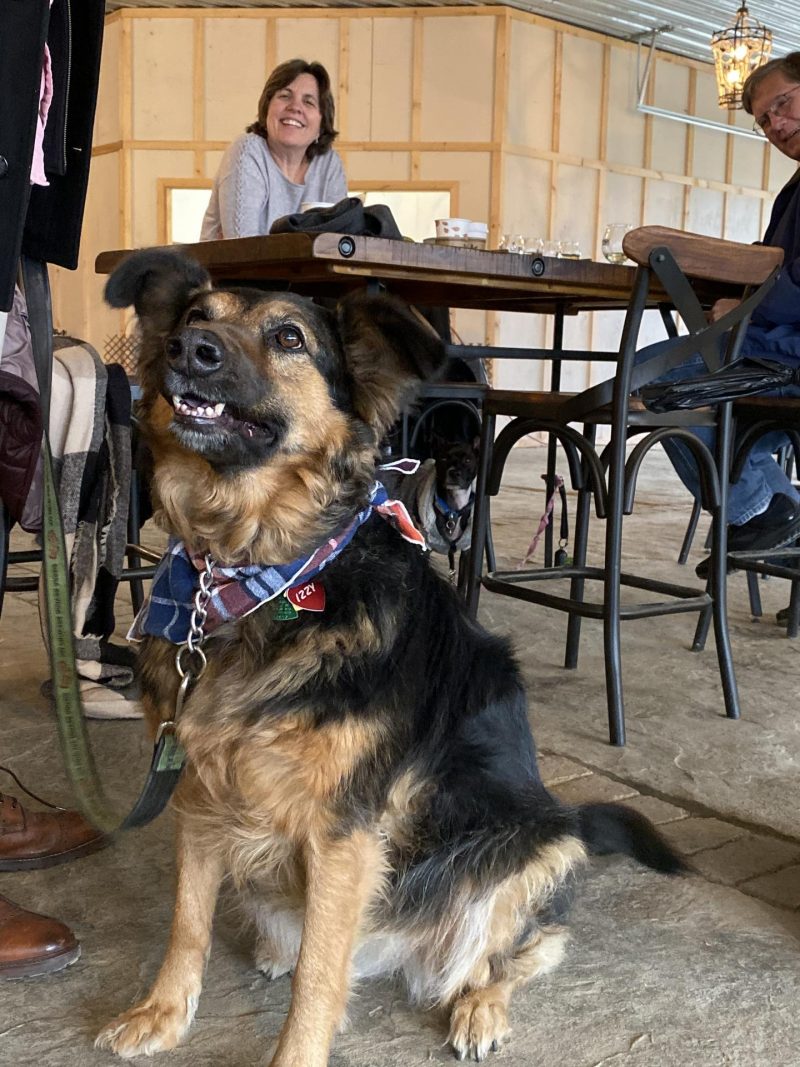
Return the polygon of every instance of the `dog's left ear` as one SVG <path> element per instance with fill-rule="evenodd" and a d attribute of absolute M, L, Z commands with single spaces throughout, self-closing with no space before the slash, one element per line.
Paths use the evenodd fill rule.
<path fill-rule="evenodd" d="M 338 326 L 348 371 L 351 378 L 355 410 L 360 417 L 382 435 L 393 425 L 422 382 L 437 378 L 447 364 L 444 343 L 431 326 L 407 305 L 391 297 L 355 294 L 345 298 L 338 306 Z"/>

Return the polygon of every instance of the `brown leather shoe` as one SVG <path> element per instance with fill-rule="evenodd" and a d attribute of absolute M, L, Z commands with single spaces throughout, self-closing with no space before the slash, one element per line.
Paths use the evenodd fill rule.
<path fill-rule="evenodd" d="M 0 871 L 26 870 L 50 867 L 71 861 L 101 849 L 109 843 L 109 839 L 90 824 L 78 812 L 56 809 L 44 812 L 25 810 L 16 798 L 0 792 Z"/>
<path fill-rule="evenodd" d="M 75 962 L 80 956 L 80 946 L 71 930 L 65 925 L 50 917 L 23 909 L 4 897 L 0 895 L 0 978 L 7 979 L 28 977 L 50 973 L 63 969 Z"/>

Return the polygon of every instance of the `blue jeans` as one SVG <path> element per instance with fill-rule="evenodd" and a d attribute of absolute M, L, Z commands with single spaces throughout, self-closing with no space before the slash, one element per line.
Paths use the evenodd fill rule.
<path fill-rule="evenodd" d="M 763 435 L 753 446 L 746 458 L 738 481 L 730 484 L 728 500 L 728 522 L 734 525 L 741 525 L 765 510 L 776 493 L 781 493 L 796 501 L 800 500 L 800 496 L 783 470 L 774 457 L 775 451 L 790 442 L 784 433 L 776 431 Z M 663 446 L 676 472 L 685 486 L 696 498 L 700 498 L 700 480 L 698 466 L 687 443 L 675 438 L 663 441 Z M 698 353 L 680 366 L 665 374 L 659 381 L 682 379 L 709 373 L 702 358 Z M 714 452 L 716 431 L 714 427 L 694 427 L 693 432 Z M 636 362 L 640 363 L 656 354 L 671 342 L 665 341 L 649 346 L 638 353 Z M 791 384 L 767 395 L 800 397 L 800 387 Z"/>

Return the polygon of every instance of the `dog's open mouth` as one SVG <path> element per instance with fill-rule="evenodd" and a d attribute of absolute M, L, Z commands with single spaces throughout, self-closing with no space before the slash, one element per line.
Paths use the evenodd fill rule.
<path fill-rule="evenodd" d="M 181 426 L 202 432 L 206 430 L 225 431 L 252 440 L 259 439 L 269 444 L 276 438 L 276 428 L 236 414 L 223 402 L 212 402 L 191 394 L 185 395 L 173 395 L 171 399 L 175 415 L 175 422 Z"/>

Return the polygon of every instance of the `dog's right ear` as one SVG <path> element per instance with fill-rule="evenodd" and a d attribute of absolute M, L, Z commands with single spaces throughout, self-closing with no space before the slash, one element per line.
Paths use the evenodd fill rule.
<path fill-rule="evenodd" d="M 170 329 L 179 313 L 197 291 L 210 288 L 210 278 L 206 270 L 193 260 L 173 249 L 148 249 L 134 252 L 115 269 L 107 281 L 104 294 L 106 300 L 112 307 L 123 308 L 133 305 L 144 325 L 157 331 Z"/>

